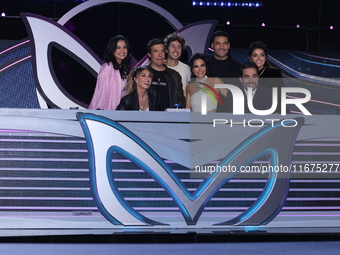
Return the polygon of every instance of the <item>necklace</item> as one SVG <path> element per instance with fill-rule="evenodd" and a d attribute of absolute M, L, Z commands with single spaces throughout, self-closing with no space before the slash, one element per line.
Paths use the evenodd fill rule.
<path fill-rule="evenodd" d="M 148 95 L 147 97 L 147 92 L 142 98 L 141 100 L 139 97 L 139 102 L 142 102 L 147 99 Z"/>
<path fill-rule="evenodd" d="M 201 89 L 203 86 L 205 82 L 206 84 L 206 82 L 208 78 L 205 74 L 205 77 L 201 80 L 203 81 L 199 81 L 199 80 L 197 77 L 195 81 L 199 86 Z"/>
<path fill-rule="evenodd" d="M 142 110 L 147 109 L 148 107 L 148 97 L 147 92 L 142 99 L 139 99 L 139 109 Z"/>
<path fill-rule="evenodd" d="M 259 74 L 259 76 L 261 76 L 265 70 L 266 68 L 265 66 Z"/>

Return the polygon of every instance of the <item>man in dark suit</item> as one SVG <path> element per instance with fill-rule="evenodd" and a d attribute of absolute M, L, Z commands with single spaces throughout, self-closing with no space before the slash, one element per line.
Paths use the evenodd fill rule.
<path fill-rule="evenodd" d="M 259 84 L 259 78 L 256 64 L 252 62 L 246 62 L 241 65 L 239 81 L 242 83 L 237 86 L 242 91 L 244 98 L 244 113 L 252 113 L 249 109 L 247 99 L 248 95 L 248 89 L 251 89 L 253 98 L 252 102 L 253 106 L 256 110 L 269 110 L 272 106 L 272 90 L 269 89 L 260 85 Z M 226 112 L 233 112 L 233 97 L 232 92 L 228 91 L 225 104 L 221 106 L 221 111 Z"/>

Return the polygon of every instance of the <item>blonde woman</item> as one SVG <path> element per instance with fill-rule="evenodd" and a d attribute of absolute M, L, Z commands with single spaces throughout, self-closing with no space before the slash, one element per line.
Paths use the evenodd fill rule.
<path fill-rule="evenodd" d="M 160 110 L 160 95 L 158 91 L 151 87 L 151 85 L 153 74 L 152 69 L 148 66 L 140 66 L 142 67 L 137 67 L 133 70 L 132 74 L 129 78 L 125 91 L 126 91 L 127 95 L 122 98 L 119 105 L 117 106 L 116 110 L 128 110 L 151 111 L 156 111 Z"/>

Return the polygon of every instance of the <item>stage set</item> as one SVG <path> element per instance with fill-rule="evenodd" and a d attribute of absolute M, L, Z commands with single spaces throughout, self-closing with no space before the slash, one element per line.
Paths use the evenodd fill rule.
<path fill-rule="evenodd" d="M 133 235 L 143 236 L 170 235 L 177 240 L 198 240 L 197 236 L 219 240 L 216 236 L 242 236 L 309 235 L 337 235 L 340 231 L 340 102 L 339 77 L 340 59 L 301 52 L 271 50 L 269 61 L 283 72 L 285 87 L 305 88 L 311 92 L 311 99 L 301 107 L 289 105 L 292 113 L 286 115 L 276 114 L 265 116 L 251 114 L 237 115 L 230 113 L 191 113 L 176 109 L 166 112 L 149 112 L 88 110 L 88 101 L 77 98 L 58 79 L 52 63 L 53 47 L 57 48 L 81 64 L 95 78 L 100 66 L 100 58 L 80 39 L 65 26 L 70 19 L 86 10 L 115 1 L 94 0 L 81 3 L 57 21 L 35 14 L 21 13 L 30 37 L 17 41 L 1 41 L 0 56 L 1 105 L 0 114 L 0 217 L 0 237 L 69 236 L 114 236 L 119 239 Z M 159 12 L 186 40 L 191 53 L 206 52 L 210 37 L 216 26 L 216 21 L 201 21 L 184 26 L 165 10 L 149 1 L 118 1 L 138 5 Z M 233 49 L 233 58 L 243 63 L 248 57 L 245 49 Z M 303 113 L 302 108 L 307 109 L 310 115 Z"/>

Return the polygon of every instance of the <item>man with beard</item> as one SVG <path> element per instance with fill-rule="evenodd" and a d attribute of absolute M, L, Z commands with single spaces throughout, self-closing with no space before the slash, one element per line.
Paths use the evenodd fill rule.
<path fill-rule="evenodd" d="M 239 79 L 241 83 L 239 86 L 240 90 L 243 92 L 244 98 L 244 113 L 250 113 L 247 101 L 248 94 L 248 90 L 252 90 L 252 101 L 253 107 L 257 110 L 267 110 L 271 108 L 272 104 L 272 91 L 269 89 L 260 85 L 259 84 L 259 78 L 256 64 L 252 62 L 246 62 L 241 65 L 240 71 L 240 75 Z M 226 112 L 233 112 L 233 96 L 231 92 L 232 91 L 228 91 L 226 99 L 226 104 L 221 106 L 221 111 Z"/>

